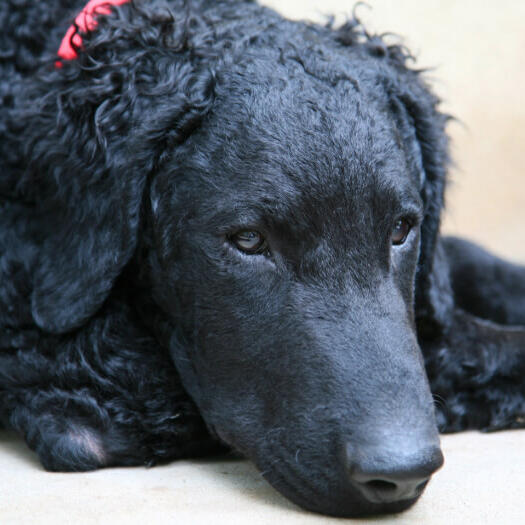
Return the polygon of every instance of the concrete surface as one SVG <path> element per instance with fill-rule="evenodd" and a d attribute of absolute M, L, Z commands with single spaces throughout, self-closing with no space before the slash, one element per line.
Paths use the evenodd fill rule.
<path fill-rule="evenodd" d="M 438 92 L 445 100 L 444 109 L 462 120 L 464 125 L 452 124 L 453 152 L 459 168 L 453 171 L 444 230 L 470 237 L 508 257 L 525 263 L 525 178 L 522 167 L 525 161 L 525 105 L 522 100 L 525 77 L 525 2 L 513 0 L 493 2 L 477 0 L 367 0 L 372 9 L 362 7 L 359 12 L 369 28 L 377 32 L 392 31 L 405 37 L 405 41 L 418 55 L 420 65 L 438 67 L 431 74 Z M 127 523 L 221 524 L 328 524 L 337 521 L 303 512 L 276 493 L 248 462 L 239 460 L 186 461 L 152 469 L 112 469 L 86 474 L 53 474 L 44 472 L 20 440 L 6 432 L 0 432 L 0 525 L 39 524 Z M 516 525 L 525 522 L 525 430 L 491 434 L 467 433 L 443 437 L 446 466 L 436 475 L 419 503 L 405 514 L 378 519 L 385 523 L 408 524 L 480 524 Z M 266 0 L 291 17 L 320 19 L 320 14 L 350 12 L 353 3 L 339 0 Z"/>

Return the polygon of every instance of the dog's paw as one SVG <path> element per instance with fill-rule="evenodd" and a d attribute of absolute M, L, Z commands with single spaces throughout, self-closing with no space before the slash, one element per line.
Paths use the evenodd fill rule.
<path fill-rule="evenodd" d="M 103 439 L 97 431 L 74 423 L 64 433 L 42 435 L 35 448 L 41 462 L 45 469 L 51 471 L 86 471 L 93 470 L 107 466 L 110 458 L 104 446 Z"/>

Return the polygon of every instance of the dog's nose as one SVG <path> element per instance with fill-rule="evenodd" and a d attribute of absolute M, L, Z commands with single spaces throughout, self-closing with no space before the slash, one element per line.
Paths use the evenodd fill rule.
<path fill-rule="evenodd" d="M 357 455 L 353 446 L 347 446 L 347 467 L 352 485 L 371 503 L 389 503 L 417 498 L 421 494 L 433 473 L 442 466 L 444 460 L 441 451 L 438 447 L 432 447 L 421 452 L 408 456 L 396 456 L 391 450 L 387 453 L 378 449 L 366 450 L 361 449 Z"/>

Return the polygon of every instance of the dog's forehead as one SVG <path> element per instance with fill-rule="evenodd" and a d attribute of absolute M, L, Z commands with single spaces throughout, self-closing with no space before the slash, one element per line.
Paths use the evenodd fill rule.
<path fill-rule="evenodd" d="M 280 201 L 318 195 L 330 198 L 330 193 L 339 200 L 362 202 L 364 195 L 373 191 L 375 199 L 382 189 L 391 197 L 392 191 L 402 194 L 417 189 L 416 175 L 410 172 L 398 132 L 391 114 L 381 105 L 376 92 L 372 93 L 358 76 L 340 75 L 332 79 L 314 75 L 297 62 L 283 65 L 266 60 L 254 61 L 241 70 L 231 71 L 217 91 L 217 102 L 207 122 L 205 137 L 206 148 L 211 154 L 211 164 L 224 189 L 235 188 L 236 195 L 259 198 L 263 187 L 266 197 L 277 196 Z"/>

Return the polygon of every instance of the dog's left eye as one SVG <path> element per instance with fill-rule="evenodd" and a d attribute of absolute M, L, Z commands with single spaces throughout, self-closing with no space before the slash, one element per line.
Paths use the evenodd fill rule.
<path fill-rule="evenodd" d="M 410 231 L 412 226 L 410 222 L 406 219 L 402 219 L 397 220 L 395 224 L 392 232 L 391 241 L 393 245 L 402 245 L 406 240 Z"/>
<path fill-rule="evenodd" d="M 264 253 L 268 251 L 267 243 L 265 239 L 259 232 L 246 230 L 238 232 L 230 236 L 230 241 L 234 244 L 236 248 L 245 253 L 251 255 Z"/>

